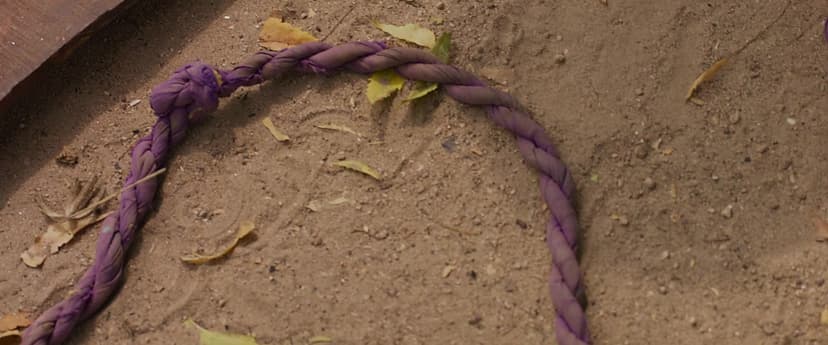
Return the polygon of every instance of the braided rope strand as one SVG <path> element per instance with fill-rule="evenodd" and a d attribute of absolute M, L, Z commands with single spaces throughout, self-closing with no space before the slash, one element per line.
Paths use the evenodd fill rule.
<path fill-rule="evenodd" d="M 492 121 L 515 135 L 519 151 L 527 164 L 538 170 L 541 195 L 550 211 L 546 237 L 552 260 L 549 284 L 551 299 L 556 310 L 555 332 L 559 345 L 586 345 L 591 343 L 584 310 L 585 291 L 577 259 L 578 224 L 573 202 L 575 186 L 571 173 L 561 161 L 557 150 L 543 128 L 520 109 L 517 101 L 506 93 L 490 87 L 470 73 L 443 63 L 426 51 L 409 48 L 389 48 L 381 42 L 353 42 L 334 46 L 319 42 L 312 42 L 276 52 L 268 51 L 258 52 L 231 70 L 219 71 L 203 63 L 190 64 L 174 72 L 171 78 L 152 89 L 151 106 L 158 118 L 149 135 L 138 140 L 132 151 L 130 172 L 124 184 L 128 185 L 151 174 L 165 166 L 171 149 L 183 141 L 189 126 L 217 108 L 219 97 L 227 97 L 240 87 L 255 85 L 271 79 L 276 79 L 291 71 L 326 74 L 343 69 L 362 74 L 393 68 L 406 79 L 440 83 L 449 96 L 462 103 L 485 108 Z M 158 189 L 158 179 L 152 178 L 146 182 L 122 191 L 119 209 L 102 223 L 93 264 L 78 282 L 73 295 L 44 312 L 23 334 L 23 345 L 58 345 L 64 342 L 79 323 L 101 309 L 121 283 L 128 250 L 136 232 L 145 220 Z"/>

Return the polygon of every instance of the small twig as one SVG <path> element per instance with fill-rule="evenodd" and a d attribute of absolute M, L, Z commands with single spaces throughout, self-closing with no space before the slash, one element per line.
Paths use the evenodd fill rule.
<path fill-rule="evenodd" d="M 132 188 L 153 178 L 165 172 L 167 168 L 162 168 L 150 174 L 145 177 L 140 179 L 135 182 L 124 187 L 120 190 L 90 205 L 85 209 L 94 209 L 106 203 L 111 200 L 120 195 L 120 193 L 128 189 Z"/>
<path fill-rule="evenodd" d="M 333 34 L 344 20 L 345 18 L 349 16 L 352 11 L 354 10 L 355 6 L 352 4 L 348 11 L 342 16 L 340 18 L 336 24 L 334 26 L 321 40 L 323 42 Z"/>
<path fill-rule="evenodd" d="M 749 40 L 742 46 L 734 52 L 731 56 L 734 56 L 739 54 L 744 50 L 751 44 L 757 40 L 762 36 L 783 17 L 791 5 L 793 0 L 788 0 L 785 6 L 776 18 L 766 26 L 752 38 Z"/>

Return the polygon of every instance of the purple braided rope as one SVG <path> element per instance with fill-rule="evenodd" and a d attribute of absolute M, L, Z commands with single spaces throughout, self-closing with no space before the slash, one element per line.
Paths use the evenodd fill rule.
<path fill-rule="evenodd" d="M 151 105 L 158 118 L 150 134 L 140 139 L 133 148 L 131 170 L 124 184 L 128 185 L 153 173 L 165 166 L 169 150 L 183 140 L 190 124 L 217 108 L 219 97 L 227 97 L 240 87 L 259 84 L 294 70 L 323 74 L 343 69 L 363 74 L 393 68 L 406 79 L 440 83 L 448 95 L 461 103 L 485 107 L 492 121 L 515 134 L 520 153 L 528 164 L 538 170 L 541 194 L 551 213 L 547 229 L 547 242 L 552 258 L 549 283 L 551 298 L 556 311 L 556 334 L 559 345 L 585 345 L 591 343 L 584 311 L 585 301 L 584 287 L 576 256 L 578 224 L 572 204 L 575 187 L 572 175 L 560 160 L 559 155 L 543 128 L 520 109 L 517 101 L 506 93 L 489 87 L 470 73 L 443 63 L 426 51 L 408 48 L 389 48 L 378 42 L 356 42 L 334 46 L 319 42 L 312 42 L 277 52 L 265 51 L 257 53 L 232 70 L 218 71 L 203 63 L 190 64 L 176 71 L 171 78 L 152 90 Z M 66 340 L 78 323 L 100 310 L 121 282 L 126 261 L 125 254 L 149 210 L 158 188 L 157 178 L 153 178 L 122 192 L 118 211 L 103 221 L 97 244 L 95 261 L 76 285 L 74 294 L 43 313 L 23 334 L 23 345 L 58 345 Z"/>

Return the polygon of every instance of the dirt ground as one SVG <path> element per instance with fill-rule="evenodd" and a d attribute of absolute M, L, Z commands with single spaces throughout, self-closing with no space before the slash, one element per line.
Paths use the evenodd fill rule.
<path fill-rule="evenodd" d="M 778 21 L 762 32 L 785 9 L 787 1 L 647 1 L 501 0 L 267 1 L 143 1 L 80 50 L 24 104 L 1 116 L 0 156 L 0 315 L 20 309 L 37 313 L 64 297 L 94 256 L 95 230 L 88 230 L 35 270 L 24 266 L 18 256 L 47 225 L 35 202 L 39 196 L 54 206 L 66 199 L 71 180 L 100 174 L 111 190 L 119 187 L 129 163 L 126 152 L 155 121 L 148 104 L 149 90 L 180 66 L 197 58 L 226 69 L 257 50 L 257 26 L 276 8 L 286 14 L 286 20 L 332 42 L 384 38 L 368 24 L 375 18 L 394 23 L 415 22 L 454 36 L 454 63 L 488 78 L 517 97 L 550 132 L 578 181 L 578 208 L 584 238 L 582 263 L 589 295 L 588 315 L 595 344 L 827 344 L 828 326 L 820 325 L 820 314 L 828 305 L 828 244 L 816 242 L 812 217 L 828 217 L 828 118 L 828 48 L 821 35 L 822 18 L 828 13 L 828 0 L 794 1 Z M 212 329 L 255 334 L 261 344 L 305 344 L 314 335 L 329 335 L 336 344 L 554 344 L 553 314 L 546 283 L 550 260 L 544 242 L 545 213 L 537 191 L 537 177 L 521 160 L 510 136 L 488 123 L 483 112 L 434 96 L 415 109 L 398 100 L 386 107 L 370 105 L 364 95 L 365 78 L 353 74 L 330 77 L 296 76 L 237 92 L 175 152 L 157 206 L 132 249 L 125 286 L 106 309 L 80 328 L 70 344 L 195 344 L 198 338 L 180 322 L 189 317 Z M 188 268 L 178 257 L 201 248 L 213 249 L 228 239 L 241 219 L 259 224 L 258 237 L 218 264 Z M 688 85 L 702 70 L 760 35 L 697 94 L 704 106 L 683 102 Z M 364 160 L 386 175 L 386 185 L 330 165 L 341 158 Z M 278 144 L 260 123 L 267 116 L 294 141 Z M 317 130 L 313 125 L 332 122 L 347 125 L 365 136 Z M 80 157 L 74 168 L 55 163 L 63 153 Z"/>

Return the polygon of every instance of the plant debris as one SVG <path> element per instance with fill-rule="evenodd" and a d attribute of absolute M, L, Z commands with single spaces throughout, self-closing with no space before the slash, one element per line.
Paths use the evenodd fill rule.
<path fill-rule="evenodd" d="M 828 242 L 828 221 L 824 220 L 823 217 L 815 216 L 812 218 L 816 231 L 817 242 Z"/>
<path fill-rule="evenodd" d="M 309 343 L 312 345 L 314 344 L 331 343 L 333 339 L 327 336 L 323 336 L 319 335 L 321 336 L 315 336 L 309 339 Z"/>
<path fill-rule="evenodd" d="M 49 218 L 52 223 L 47 228 L 46 232 L 35 239 L 35 243 L 21 254 L 21 258 L 27 266 L 35 268 L 41 266 L 48 255 L 57 253 L 62 246 L 70 241 L 77 233 L 102 220 L 111 213 L 99 214 L 100 208 L 112 197 L 105 197 L 105 191 L 98 184 L 97 176 L 86 184 L 82 184 L 77 179 L 71 188 L 72 199 L 64 206 L 64 210 L 60 212 L 52 210 L 46 206 L 40 201 L 40 208 L 42 213 Z"/>
<path fill-rule="evenodd" d="M 431 52 L 441 61 L 448 64 L 451 44 L 451 34 L 445 33 L 438 38 L 436 45 L 432 48 Z M 437 89 L 439 85 L 436 83 L 418 81 L 414 83 L 412 91 L 405 100 L 407 101 L 411 101 L 425 96 Z"/>
<path fill-rule="evenodd" d="M 21 330 L 30 325 L 31 321 L 26 314 L 18 313 L 13 313 L 0 317 L 0 345 L 16 345 L 21 343 Z"/>
<path fill-rule="evenodd" d="M 378 171 L 364 163 L 359 161 L 351 160 L 344 160 L 333 163 L 336 166 L 342 167 L 362 173 L 371 177 L 377 180 L 381 180 L 381 177 Z"/>
<path fill-rule="evenodd" d="M 406 80 L 392 69 L 388 69 L 380 71 L 371 74 L 367 88 L 367 96 L 371 104 L 386 98 L 403 87 Z"/>
<path fill-rule="evenodd" d="M 277 129 L 272 121 L 269 117 L 265 117 L 262 121 L 262 123 L 268 130 L 275 139 L 280 142 L 284 142 L 290 140 L 289 136 Z"/>
<path fill-rule="evenodd" d="M 274 51 L 282 50 L 286 48 L 304 43 L 318 41 L 315 37 L 309 33 L 295 27 L 290 24 L 283 22 L 281 18 L 269 17 L 262 25 L 259 35 L 259 43 L 260 47 Z"/>
<path fill-rule="evenodd" d="M 5 332 L 27 327 L 31 324 L 31 321 L 26 314 L 20 313 L 13 313 L 0 317 L 0 332 Z"/>
<path fill-rule="evenodd" d="M 709 80 L 713 78 L 721 68 L 727 64 L 729 58 L 723 58 L 715 63 L 709 68 L 702 73 L 694 80 L 689 89 L 686 96 L 685 100 L 688 101 L 692 98 L 697 88 L 704 82 Z"/>
<path fill-rule="evenodd" d="M 362 135 L 354 130 L 348 127 L 343 125 L 331 124 L 318 124 L 314 126 L 321 129 L 324 129 L 331 130 L 349 133 L 355 135 L 359 137 L 363 136 Z"/>
<path fill-rule="evenodd" d="M 198 331 L 200 340 L 200 345 L 258 345 L 254 337 L 246 335 L 218 332 L 209 330 L 202 327 L 191 319 L 188 319 L 183 323 L 187 326 L 194 328 Z"/>
<path fill-rule="evenodd" d="M 436 39 L 433 32 L 416 24 L 407 24 L 403 26 L 399 26 L 377 22 L 373 22 L 374 26 L 379 29 L 396 38 L 412 43 L 429 48 L 435 47 Z"/>
<path fill-rule="evenodd" d="M 181 260 L 187 263 L 194 264 L 204 264 L 226 256 L 233 252 L 233 251 L 240 241 L 252 233 L 255 229 L 255 224 L 250 221 L 242 221 L 240 224 L 235 236 L 231 243 L 215 253 L 210 255 L 193 254 L 182 256 Z"/>

